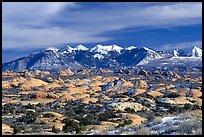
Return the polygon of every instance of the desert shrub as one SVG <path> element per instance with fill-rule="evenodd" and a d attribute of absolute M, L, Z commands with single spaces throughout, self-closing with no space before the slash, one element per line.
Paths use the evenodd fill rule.
<path fill-rule="evenodd" d="M 117 127 L 124 127 L 128 125 L 132 124 L 133 121 L 129 119 L 130 120 L 124 120 L 122 124 L 121 122 Z"/>
<path fill-rule="evenodd" d="M 202 107 L 198 105 L 198 104 L 194 104 L 196 105 L 193 105 L 192 110 L 202 109 L 200 108 Z"/>
<path fill-rule="evenodd" d="M 136 111 L 132 108 L 128 107 L 124 109 L 126 112 L 130 113 L 134 113 Z"/>
<path fill-rule="evenodd" d="M 156 125 L 162 123 L 162 121 L 161 117 L 157 117 L 155 118 L 154 118 L 152 122 Z"/>
<path fill-rule="evenodd" d="M 14 134 L 21 133 L 21 132 L 23 129 L 23 127 L 19 124 L 15 124 L 10 126 L 14 129 Z"/>
<path fill-rule="evenodd" d="M 74 114 L 76 113 L 72 110 L 68 110 L 65 112 L 65 116 L 70 117 L 68 118 L 73 118 L 78 114 Z"/>
<path fill-rule="evenodd" d="M 15 106 L 12 105 L 14 104 L 5 104 L 2 109 L 2 113 L 5 114 L 11 113 L 12 115 L 15 111 Z"/>
<path fill-rule="evenodd" d="M 178 106 L 170 106 L 168 111 L 170 112 L 168 113 L 181 113 L 183 110 L 183 108 L 181 108 Z"/>
<path fill-rule="evenodd" d="M 52 132 L 56 133 L 60 132 L 60 129 L 56 128 L 54 124 L 52 127 Z"/>
<path fill-rule="evenodd" d="M 178 131 L 179 134 L 188 134 L 192 133 L 193 129 L 195 131 L 200 129 L 198 128 L 202 128 L 202 121 L 197 120 L 199 119 L 194 119 L 192 120 L 185 121 L 181 123 L 180 124 L 177 131 Z"/>
<path fill-rule="evenodd" d="M 148 121 L 152 121 L 155 117 L 155 112 L 151 111 L 147 111 L 139 110 L 141 111 L 137 111 L 137 115 L 141 116 L 142 117 L 146 117 L 144 118 L 148 119 Z"/>
<path fill-rule="evenodd" d="M 77 133 L 81 132 L 81 128 L 78 122 L 74 120 L 66 118 L 61 122 L 65 123 L 65 125 L 64 125 L 62 130 L 65 132 L 71 132 L 76 131 L 76 133 Z"/>
<path fill-rule="evenodd" d="M 43 117 L 48 118 L 54 117 L 54 115 L 50 113 L 45 113 L 47 114 L 43 114 Z"/>
<path fill-rule="evenodd" d="M 28 124 L 32 123 L 36 120 L 37 114 L 34 112 L 29 112 L 31 111 L 27 112 L 25 116 L 19 117 L 17 120 L 17 122 L 26 122 Z"/>
<path fill-rule="evenodd" d="M 192 109 L 194 107 L 190 104 L 184 104 L 183 110 L 184 109 L 189 110 L 187 109 Z"/>
<path fill-rule="evenodd" d="M 79 104 L 81 105 L 76 105 L 78 106 L 74 107 L 74 111 L 76 114 L 85 113 L 84 106 L 85 108 L 84 104 Z"/>
<path fill-rule="evenodd" d="M 150 135 L 150 131 L 149 128 L 145 127 L 142 126 L 141 128 L 136 131 L 136 135 Z"/>
<path fill-rule="evenodd" d="M 38 103 L 36 106 L 41 108 L 42 107 L 45 105 L 42 103 Z"/>
<path fill-rule="evenodd" d="M 28 109 L 34 109 L 35 107 L 35 106 L 29 103 L 26 105 L 25 104 L 25 108 Z"/>
<path fill-rule="evenodd" d="M 114 111 L 112 110 L 107 110 L 102 113 L 98 115 L 100 116 L 98 116 L 100 121 L 107 121 L 108 119 L 116 117 L 116 115 Z"/>
<path fill-rule="evenodd" d="M 98 117 L 91 114 L 87 114 L 84 116 L 83 117 L 80 121 L 81 126 L 82 125 L 86 125 L 84 126 L 89 125 L 99 124 L 99 122 Z"/>

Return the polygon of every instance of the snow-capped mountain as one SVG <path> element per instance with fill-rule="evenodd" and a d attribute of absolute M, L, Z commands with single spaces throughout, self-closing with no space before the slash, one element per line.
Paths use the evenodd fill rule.
<path fill-rule="evenodd" d="M 173 55 L 176 57 L 180 56 L 179 55 L 178 49 L 174 49 L 173 51 Z"/>
<path fill-rule="evenodd" d="M 155 51 L 146 47 L 143 48 L 147 51 L 147 54 L 145 58 L 140 62 L 139 63 L 138 65 L 143 65 L 147 64 L 153 60 L 161 59 L 164 58 Z"/>
<path fill-rule="evenodd" d="M 198 48 L 200 47 L 194 46 L 189 48 L 183 49 L 174 49 L 173 53 L 172 53 L 174 57 L 202 57 L 202 49 Z"/>
<path fill-rule="evenodd" d="M 60 50 L 54 47 L 50 47 L 45 50 L 46 51 L 51 51 L 56 52 Z"/>
<path fill-rule="evenodd" d="M 94 52 L 104 54 L 108 54 L 108 52 L 113 51 L 117 52 L 117 53 L 121 54 L 121 50 L 123 50 L 123 48 L 119 46 L 115 45 L 105 46 L 99 44 L 97 45 L 90 50 L 90 52 Z"/>
<path fill-rule="evenodd" d="M 81 50 L 84 51 L 88 50 L 88 48 L 80 44 L 81 45 L 77 45 L 75 49 L 79 51 Z"/>
<path fill-rule="evenodd" d="M 124 49 L 126 50 L 130 50 L 138 48 L 134 46 L 130 46 L 126 48 Z"/>
<path fill-rule="evenodd" d="M 10 70 L 17 71 L 25 69 L 32 70 L 37 70 L 35 69 L 44 70 L 56 70 L 60 69 L 61 70 L 69 68 L 72 69 L 81 69 L 85 67 L 98 68 L 116 68 L 122 66 L 132 67 L 133 66 L 158 66 L 164 64 L 168 64 L 169 61 L 172 64 L 178 64 L 179 61 L 181 65 L 184 60 L 186 64 L 189 61 L 193 62 L 193 63 L 202 61 L 202 49 L 195 47 L 192 50 L 192 56 L 184 59 L 182 55 L 185 55 L 179 50 L 174 50 L 172 54 L 167 52 L 161 51 L 157 51 L 146 47 L 140 48 L 132 46 L 125 48 L 120 47 L 116 45 L 103 46 L 98 44 L 94 47 L 90 49 L 82 45 L 78 45 L 75 47 L 67 46 L 61 49 L 54 48 L 54 47 L 31 54 L 29 56 L 25 57 L 6 63 L 4 63 L 2 67 L 3 71 L 6 70 Z M 194 61 L 190 61 L 193 59 Z"/>
<path fill-rule="evenodd" d="M 64 48 L 60 50 L 64 53 L 71 53 L 76 50 L 74 49 L 76 48 L 69 47 L 71 46 L 67 46 Z"/>
<path fill-rule="evenodd" d="M 81 45 L 77 45 L 76 48 L 72 48 L 71 46 L 67 46 L 61 50 L 63 53 L 73 53 L 71 52 L 75 53 L 77 51 L 83 51 L 90 50 L 88 48 L 80 44 Z"/>
<path fill-rule="evenodd" d="M 199 48 L 195 46 L 194 46 L 192 50 L 192 57 L 202 57 L 202 50 Z"/>

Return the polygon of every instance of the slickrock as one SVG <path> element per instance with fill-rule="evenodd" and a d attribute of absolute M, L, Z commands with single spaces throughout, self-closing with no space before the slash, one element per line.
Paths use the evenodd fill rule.
<path fill-rule="evenodd" d="M 9 81 L 2 81 L 2 88 L 11 88 L 11 85 Z"/>
<path fill-rule="evenodd" d="M 59 96 L 53 93 L 37 92 L 31 94 L 33 95 L 30 97 L 39 99 L 44 98 L 51 98 L 55 99 L 59 98 Z"/>
<path fill-rule="evenodd" d="M 74 87 L 69 87 L 67 90 L 68 93 L 70 94 L 74 94 L 79 92 L 78 88 Z"/>
<path fill-rule="evenodd" d="M 105 121 L 102 121 L 100 125 L 88 125 L 87 128 L 89 129 L 90 127 L 90 130 L 98 131 L 102 131 L 114 128 L 115 127 L 119 124 L 117 123 Z"/>
<path fill-rule="evenodd" d="M 34 73 L 34 75 L 41 75 L 41 71 L 39 70 L 35 70 Z"/>
<path fill-rule="evenodd" d="M 88 83 L 92 80 L 88 79 L 83 79 L 77 82 L 76 83 L 77 86 L 87 83 Z"/>
<path fill-rule="evenodd" d="M 53 93 L 47 93 L 47 98 L 49 98 L 58 99 L 59 97 L 59 96 Z"/>
<path fill-rule="evenodd" d="M 166 85 L 167 90 L 168 89 L 176 87 L 172 84 L 170 84 Z"/>
<path fill-rule="evenodd" d="M 91 79 L 93 81 L 99 81 L 104 77 L 101 76 L 97 76 Z"/>
<path fill-rule="evenodd" d="M 202 92 L 198 89 L 190 89 L 190 90 L 187 94 L 188 97 L 198 98 L 198 97 L 202 96 Z"/>
<path fill-rule="evenodd" d="M 141 109 L 148 110 L 148 108 L 138 103 L 134 102 L 120 102 L 116 103 L 112 103 L 108 105 L 112 107 L 116 110 L 124 111 L 126 108 L 130 108 L 135 110 L 136 111 L 143 110 Z"/>
<path fill-rule="evenodd" d="M 175 98 L 171 98 L 173 99 L 169 98 L 161 98 L 160 101 L 164 103 L 175 104 L 180 105 L 189 104 L 193 105 L 193 103 L 189 101 L 186 97 L 179 97 Z"/>
<path fill-rule="evenodd" d="M 47 90 L 48 90 L 60 87 L 62 86 L 60 85 L 56 82 L 54 82 L 49 84 L 43 87 Z"/>
<path fill-rule="evenodd" d="M 20 87 L 20 89 L 25 90 L 30 90 L 34 87 L 37 87 L 44 86 L 48 85 L 48 83 L 39 79 L 32 78 L 28 78 Z"/>
<path fill-rule="evenodd" d="M 180 88 L 178 89 L 178 93 L 180 96 L 184 96 L 184 98 L 187 94 L 187 92 L 191 89 L 187 88 Z"/>
<path fill-rule="evenodd" d="M 2 124 L 2 135 L 4 135 L 8 133 L 11 134 L 13 134 L 14 130 L 14 129 L 10 127 L 10 126 L 6 124 Z"/>
<path fill-rule="evenodd" d="M 173 99 L 175 105 L 176 104 L 189 104 L 193 105 L 193 103 L 187 100 L 186 97 L 178 97 Z"/>
<path fill-rule="evenodd" d="M 73 94 L 73 97 L 74 95 L 77 99 L 81 99 L 86 98 L 91 96 L 88 94 L 83 94 L 79 93 L 81 94 L 77 93 L 79 94 Z"/>
<path fill-rule="evenodd" d="M 46 76 L 44 75 L 49 75 L 51 73 L 48 71 L 43 71 L 43 75 Z"/>
<path fill-rule="evenodd" d="M 135 86 L 134 85 L 132 82 L 128 81 L 127 81 L 123 83 L 122 86 L 131 87 Z"/>
<path fill-rule="evenodd" d="M 135 96 L 143 93 L 147 91 L 145 90 L 147 89 L 135 88 L 134 93 Z"/>
<path fill-rule="evenodd" d="M 100 91 L 102 90 L 101 87 L 97 86 L 95 86 L 91 88 L 92 93 L 93 92 Z"/>
<path fill-rule="evenodd" d="M 61 97 L 57 100 L 62 103 L 67 101 L 70 100 L 76 100 L 76 98 L 72 96 L 68 93 L 66 94 L 61 95 L 63 96 L 59 96 Z"/>
<path fill-rule="evenodd" d="M 121 113 L 123 117 L 127 117 L 127 119 L 129 119 L 133 121 L 131 125 L 138 125 L 142 123 L 147 120 L 147 119 L 135 114 L 125 113 Z"/>
<path fill-rule="evenodd" d="M 94 98 L 86 97 L 87 98 L 83 98 L 82 101 L 83 103 L 88 104 L 90 102 L 96 103 L 98 100 L 98 98 Z"/>
<path fill-rule="evenodd" d="M 40 113 L 44 115 L 46 114 L 50 114 L 58 118 L 63 117 L 65 117 L 61 114 L 56 112 L 49 111 L 45 111 L 45 112 Z"/>
<path fill-rule="evenodd" d="M 155 98 L 158 97 L 160 97 L 164 95 L 164 94 L 161 93 L 157 91 L 152 90 L 148 92 L 147 91 L 147 95 L 149 95 Z"/>
<path fill-rule="evenodd" d="M 146 88 L 148 86 L 146 81 L 142 80 L 139 78 L 137 78 L 135 82 L 134 86 L 137 86 L 141 88 Z"/>
<path fill-rule="evenodd" d="M 50 83 L 54 82 L 53 78 L 51 77 L 47 77 L 46 80 L 46 82 Z"/>
<path fill-rule="evenodd" d="M 14 87 L 18 87 L 18 86 L 26 81 L 26 79 L 20 76 L 18 77 L 13 79 L 10 83 L 11 86 Z"/>
<path fill-rule="evenodd" d="M 96 80 L 95 80 L 91 82 L 89 86 L 93 87 L 98 86 L 103 86 L 105 84 L 103 82 Z"/>

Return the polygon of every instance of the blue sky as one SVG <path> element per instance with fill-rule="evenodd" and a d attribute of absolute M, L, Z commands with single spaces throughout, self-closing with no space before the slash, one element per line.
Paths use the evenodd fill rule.
<path fill-rule="evenodd" d="M 97 44 L 108 45 L 115 44 L 122 47 L 133 46 L 142 47 L 144 46 L 155 49 L 164 50 L 170 50 L 174 48 L 183 48 L 195 45 L 202 47 L 202 3 L 188 2 L 183 3 L 179 2 L 110 2 L 48 2 L 27 2 L 11 2 L 2 4 L 2 29 L 3 39 L 2 43 L 3 47 L 3 63 L 29 54 L 48 47 L 53 47 L 60 48 L 69 45 L 74 47 L 78 44 L 82 44 L 87 47 L 92 47 Z"/>

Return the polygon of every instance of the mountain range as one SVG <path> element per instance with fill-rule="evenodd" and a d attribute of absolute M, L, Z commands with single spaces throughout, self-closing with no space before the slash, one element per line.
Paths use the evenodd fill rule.
<path fill-rule="evenodd" d="M 11 62 L 3 63 L 2 68 L 3 71 L 8 70 L 17 71 L 26 69 L 29 70 L 63 70 L 68 68 L 73 69 L 82 69 L 87 67 L 90 68 L 115 68 L 123 66 L 128 67 L 153 65 L 157 66 L 166 63 L 170 65 L 168 62 L 181 62 L 190 61 L 202 62 L 202 49 L 195 46 L 192 47 L 190 55 L 183 50 L 174 49 L 172 52 L 161 51 L 155 50 L 145 47 L 140 48 L 138 47 L 132 46 L 125 48 L 123 48 L 117 45 L 113 45 L 105 46 L 98 44 L 92 48 L 88 48 L 82 45 L 78 45 L 74 48 L 69 46 L 67 46 L 61 49 L 54 48 L 54 47 L 50 48 L 31 54 L 28 56 L 20 58 Z"/>

